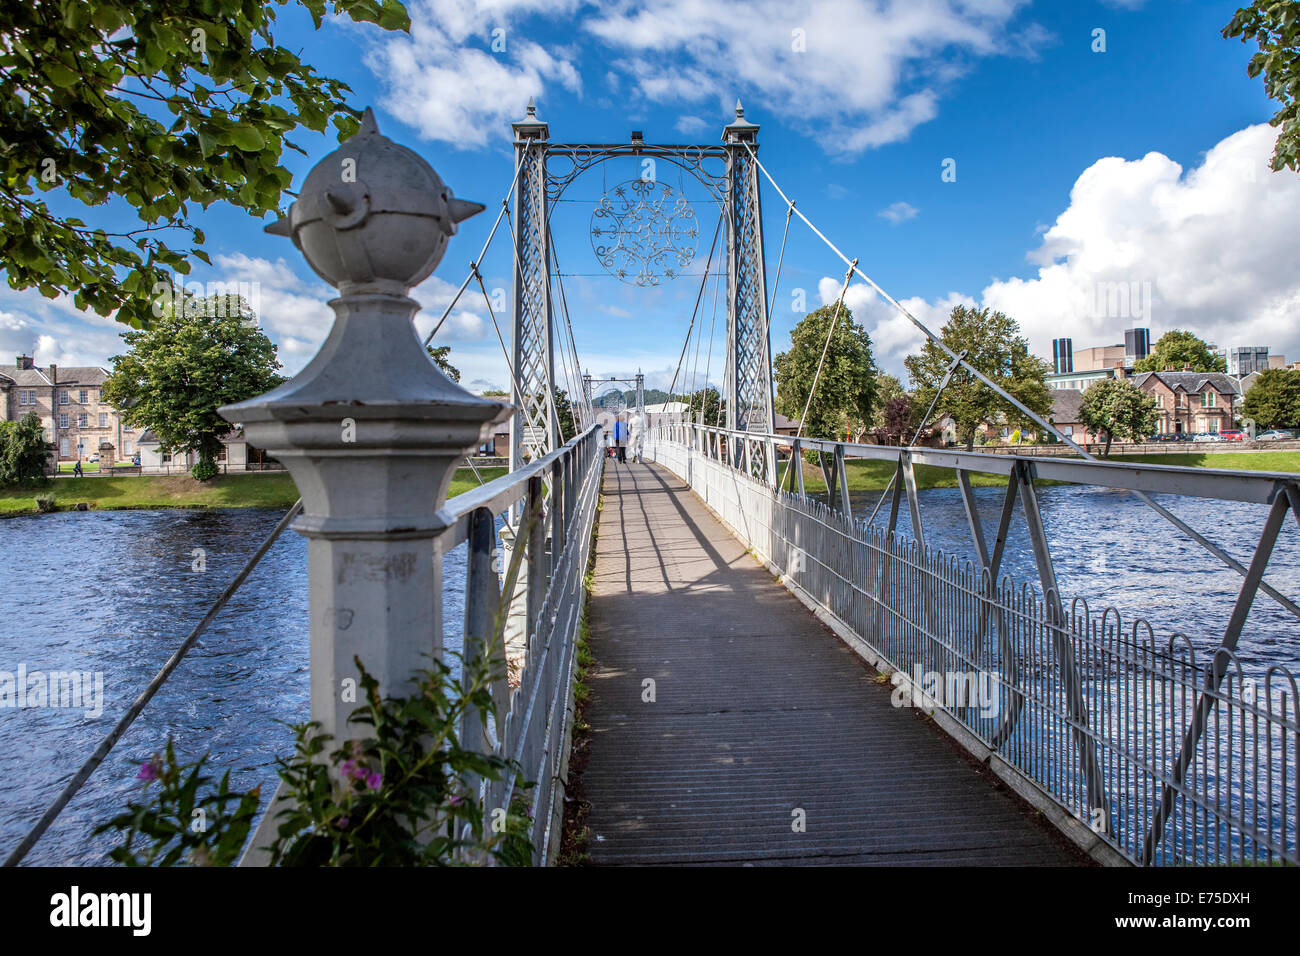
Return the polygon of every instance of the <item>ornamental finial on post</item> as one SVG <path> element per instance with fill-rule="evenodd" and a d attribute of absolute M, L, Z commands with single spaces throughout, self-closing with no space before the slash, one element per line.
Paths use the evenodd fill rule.
<path fill-rule="evenodd" d="M 336 318 L 320 350 L 298 374 L 270 392 L 218 410 L 228 421 L 242 423 L 248 441 L 286 464 L 303 498 L 303 512 L 292 527 L 309 539 L 311 717 L 339 741 L 356 733 L 346 722 L 358 699 L 340 692 L 359 686 L 355 658 L 378 680 L 382 694 L 402 695 L 413 686 L 412 677 L 442 652 L 441 559 L 438 538 L 449 525 L 443 506 L 456 467 L 513 408 L 472 394 L 446 377 L 427 353 L 412 321 L 420 305 L 406 293 L 434 271 L 459 223 L 485 207 L 457 199 L 426 160 L 381 134 L 369 109 L 358 132 L 312 168 L 287 216 L 267 230 L 291 238 L 316 273 L 341 291 L 330 303 Z"/>
<path fill-rule="evenodd" d="M 430 275 L 441 259 L 458 223 L 484 210 L 484 204 L 457 199 L 429 163 L 413 151 L 380 134 L 372 109 L 366 109 L 359 131 L 313 167 L 287 216 L 266 227 L 266 232 L 290 237 L 318 275 L 344 292 L 369 285 L 396 284 L 409 289 Z"/>

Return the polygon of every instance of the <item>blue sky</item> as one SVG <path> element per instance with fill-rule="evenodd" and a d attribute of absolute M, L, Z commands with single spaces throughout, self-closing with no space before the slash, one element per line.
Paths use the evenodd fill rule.
<path fill-rule="evenodd" d="M 1052 335 L 1069 334 L 1077 347 L 1117 343 L 1127 327 L 1190 328 L 1220 345 L 1262 344 L 1300 360 L 1300 271 L 1295 268 L 1295 223 L 1300 221 L 1300 176 L 1267 172 L 1273 106 L 1245 70 L 1252 48 L 1218 36 L 1236 5 L 1178 0 L 811 2 L 667 0 L 594 4 L 575 0 L 415 0 L 410 37 L 338 21 L 316 32 L 299 12 L 281 13 L 280 42 L 353 87 L 356 106 L 374 105 L 383 132 L 426 156 L 459 196 L 486 202 L 491 211 L 465 223 L 436 274 L 415 292 L 429 311 L 440 311 L 481 245 L 513 171 L 508 127 L 532 94 L 555 142 L 624 142 L 635 128 L 649 141 L 715 143 L 740 96 L 750 120 L 761 124 L 759 157 L 800 208 L 872 277 L 935 329 L 956 301 L 1001 308 L 1020 322 L 1036 351 L 1049 356 Z M 574 183 L 552 221 L 579 353 L 597 377 L 645 371 L 649 385 L 667 386 L 676 366 L 718 211 L 698 183 L 683 179 L 702 233 L 691 273 L 651 291 L 604 275 L 590 248 L 589 211 L 607 188 L 640 174 L 627 160 L 608 163 Z M 285 239 L 268 235 L 241 210 L 214 207 L 201 216 L 215 268 L 196 267 L 193 279 L 258 282 L 262 325 L 278 344 L 287 371 L 300 369 L 328 330 L 330 293 Z M 113 321 L 8 289 L 0 291 L 0 349 L 36 350 L 39 363 L 102 364 L 119 348 Z M 796 289 L 812 308 L 837 296 L 845 269 L 797 219 L 792 226 L 771 323 L 774 352 L 788 344 Z M 474 389 L 507 384 L 506 368 L 481 295 L 467 296 L 439 336 Z M 897 373 L 919 336 L 865 285 L 854 282 L 846 301 L 871 334 L 881 368 Z M 786 209 L 764 182 L 764 212 L 771 291 Z M 509 234 L 503 228 L 484 265 L 489 289 L 510 289 Z M 333 143 L 300 135 L 311 156 L 284 158 L 297 183 Z M 1128 311 L 1101 305 L 1097 291 L 1120 281 L 1135 292 Z M 711 379 L 721 362 L 724 309 L 719 299 Z M 713 315 L 711 282 L 702 309 L 706 331 Z M 945 159 L 956 162 L 956 182 L 940 178 Z M 660 179 L 678 187 L 675 169 Z"/>

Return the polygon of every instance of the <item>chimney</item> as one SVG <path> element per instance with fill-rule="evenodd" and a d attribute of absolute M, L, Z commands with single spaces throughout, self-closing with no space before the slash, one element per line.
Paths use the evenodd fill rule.
<path fill-rule="evenodd" d="M 21 354 L 16 357 L 16 366 L 18 370 L 31 370 L 33 367 L 33 357 L 25 354 Z"/>
<path fill-rule="evenodd" d="M 1122 364 L 1117 364 L 1115 369 L 1114 376 L 1117 380 L 1122 380 L 1126 378 L 1127 374 L 1126 370 Z"/>

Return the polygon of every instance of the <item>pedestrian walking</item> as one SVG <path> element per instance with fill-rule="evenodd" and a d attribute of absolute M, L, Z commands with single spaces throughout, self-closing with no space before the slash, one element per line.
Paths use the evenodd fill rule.
<path fill-rule="evenodd" d="M 74 466 L 73 473 L 74 477 L 83 477 L 84 475 L 82 465 L 80 459 L 78 459 Z"/>

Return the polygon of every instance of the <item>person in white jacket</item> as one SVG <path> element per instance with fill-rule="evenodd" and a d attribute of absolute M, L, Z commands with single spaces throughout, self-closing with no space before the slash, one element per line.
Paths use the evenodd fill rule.
<path fill-rule="evenodd" d="M 639 463 L 642 459 L 645 436 L 645 416 L 633 411 L 629 416 L 629 444 L 634 461 Z"/>

